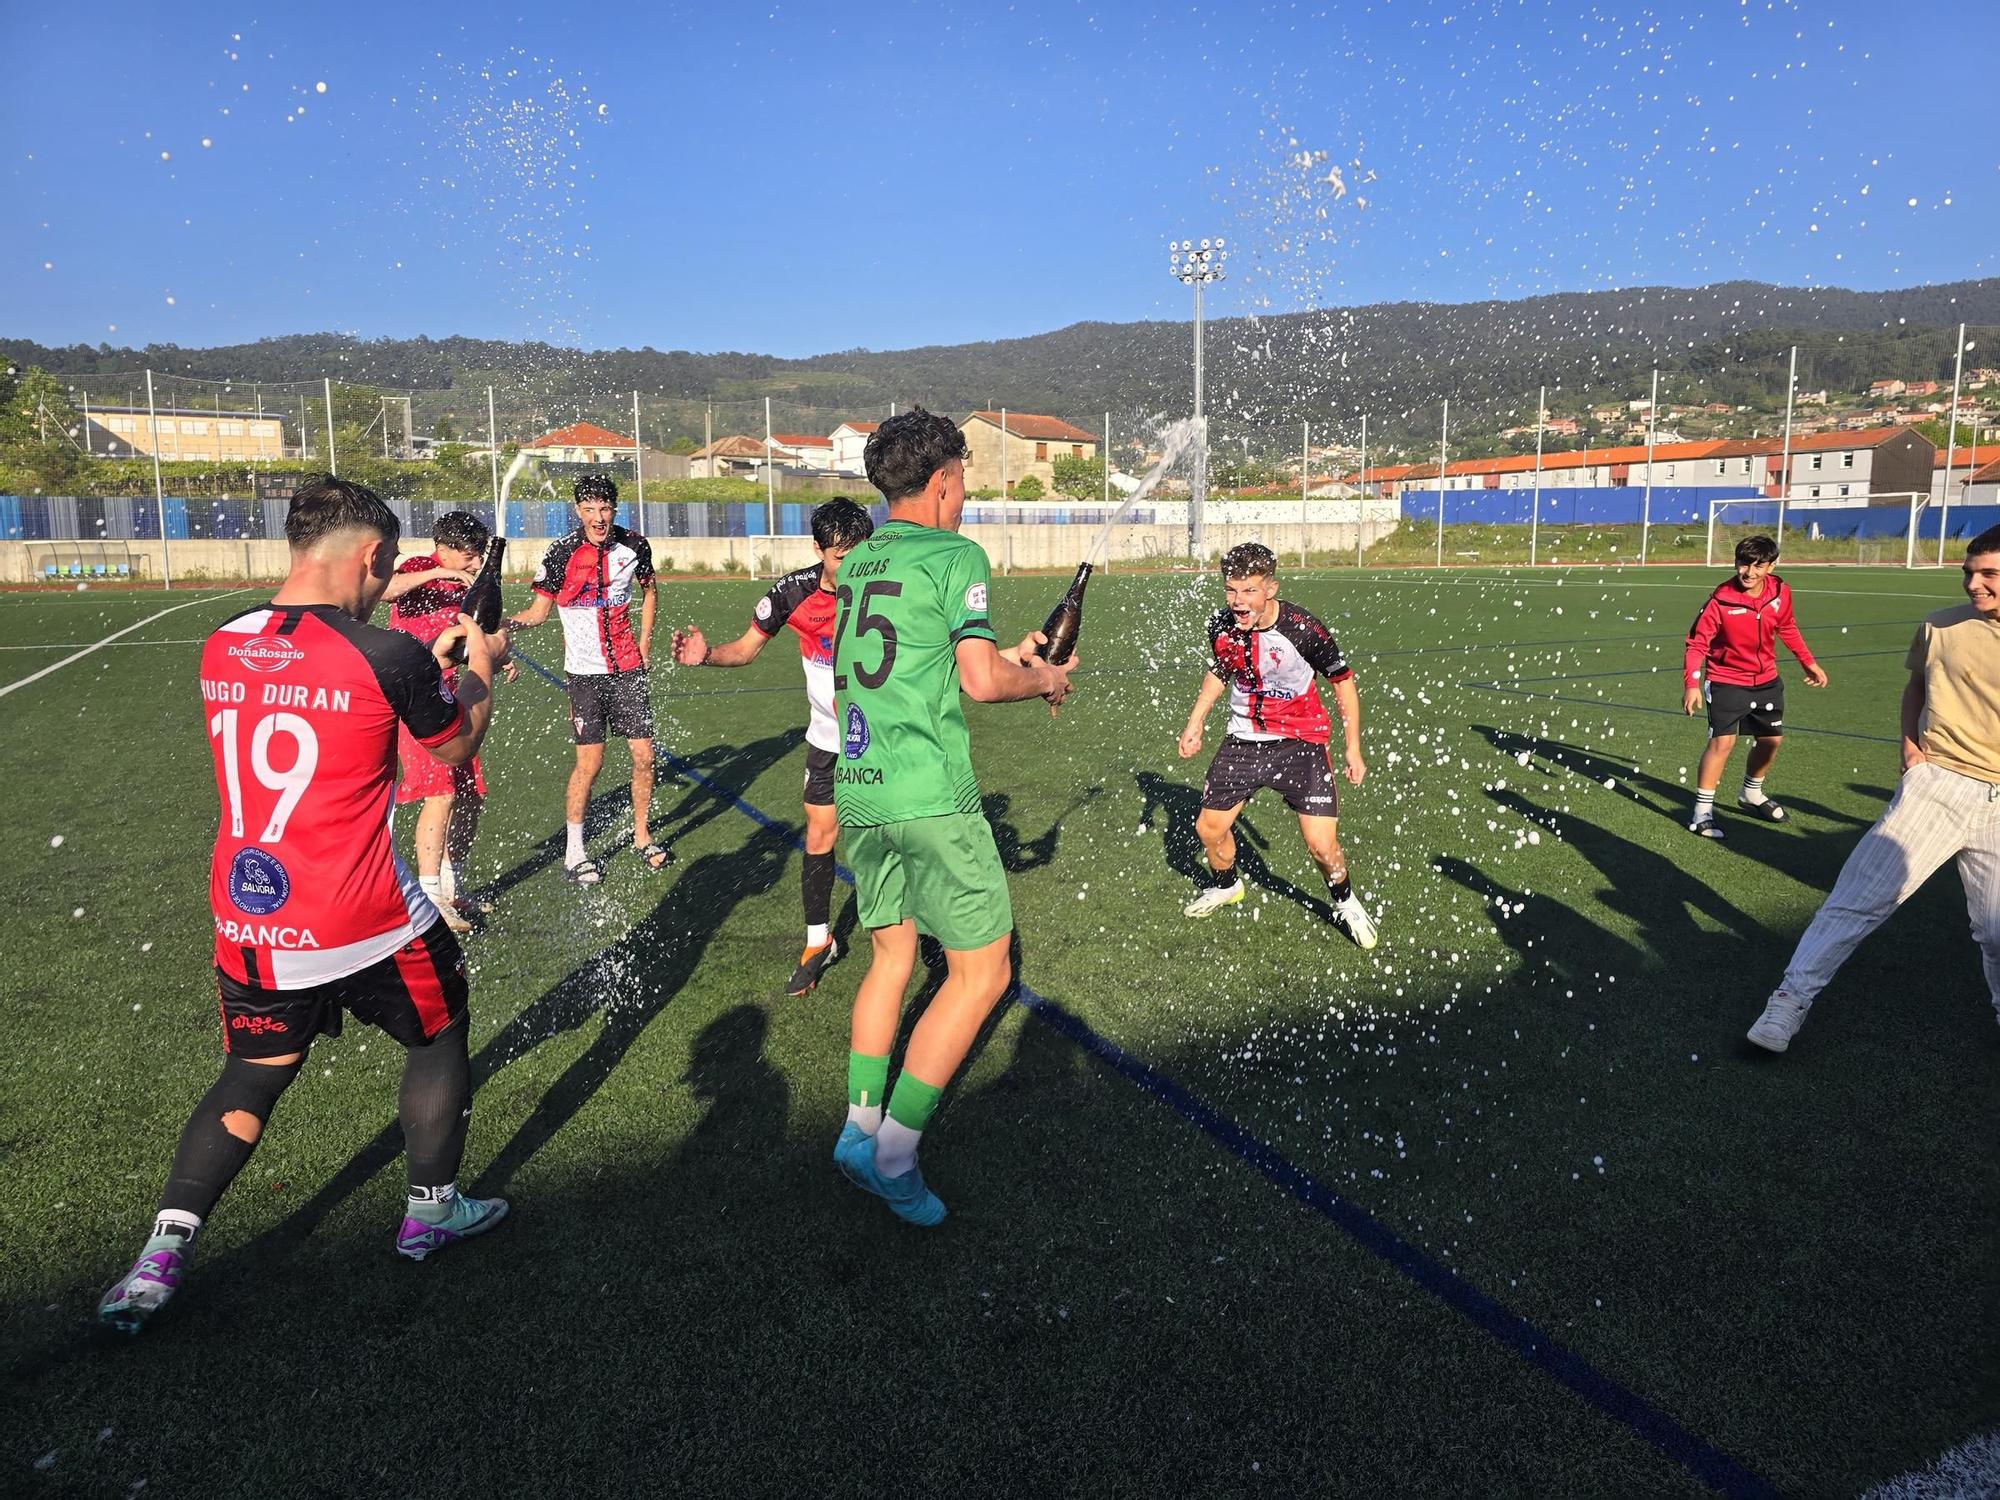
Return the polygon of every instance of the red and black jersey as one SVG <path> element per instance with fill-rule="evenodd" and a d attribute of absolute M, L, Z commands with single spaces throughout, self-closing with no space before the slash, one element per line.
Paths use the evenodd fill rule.
<path fill-rule="evenodd" d="M 421 585 L 392 602 L 390 614 L 390 628 L 406 632 L 429 646 L 456 623 L 470 586 L 451 578 L 439 578 Z M 431 571 L 444 566 L 434 554 L 407 558 L 396 569 L 398 575 Z"/>
<path fill-rule="evenodd" d="M 1689 630 L 1684 657 L 1684 684 L 1694 687 L 1705 674 L 1710 682 L 1741 686 L 1759 686 L 1778 678 L 1776 643 L 1780 638 L 1804 666 L 1815 663 L 1794 620 L 1790 587 L 1777 574 L 1769 574 L 1763 589 L 1752 597 L 1733 575 L 1712 592 Z"/>
<path fill-rule="evenodd" d="M 554 600 L 564 632 L 566 669 L 572 674 L 598 675 L 639 670 L 643 666 L 632 616 L 634 597 L 653 584 L 654 568 L 648 540 L 615 523 L 602 546 L 589 542 L 579 528 L 552 543 L 533 579 L 533 591 Z"/>
<path fill-rule="evenodd" d="M 1218 611 L 1209 621 L 1208 636 L 1213 654 L 1212 673 L 1230 686 L 1230 737 L 1249 740 L 1297 739 L 1323 745 L 1331 740 L 1331 719 L 1316 687 L 1318 674 L 1338 683 L 1353 675 L 1334 637 L 1311 613 L 1289 602 L 1280 602 L 1276 619 L 1268 629 L 1240 629 L 1228 609 Z"/>
<path fill-rule="evenodd" d="M 362 625 L 333 606 L 261 606 L 242 612 L 216 628 L 202 648 L 200 684 L 222 813 L 210 868 L 217 968 L 234 979 L 265 989 L 299 989 L 345 977 L 393 954 L 439 919 L 437 911 L 393 851 L 389 826 L 400 720 L 426 749 L 442 744 L 459 732 L 462 713 L 430 652 L 412 636 Z"/>
<path fill-rule="evenodd" d="M 788 626 L 798 637 L 810 708 L 807 743 L 830 752 L 840 747 L 834 712 L 833 638 L 837 596 L 821 586 L 821 565 L 816 563 L 781 577 L 754 608 L 752 625 L 768 638 Z"/>

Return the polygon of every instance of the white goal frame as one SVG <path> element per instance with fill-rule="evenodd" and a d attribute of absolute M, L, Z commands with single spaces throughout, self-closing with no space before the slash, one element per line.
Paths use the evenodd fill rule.
<path fill-rule="evenodd" d="M 748 576 L 753 579 L 774 579 L 816 562 L 813 537 L 809 534 L 766 534 L 748 535 L 743 541 L 749 552 Z M 770 565 L 767 571 L 763 561 L 767 557 Z"/>
<path fill-rule="evenodd" d="M 1778 508 L 1774 537 L 1782 545 L 1788 517 L 1794 525 L 1810 525 L 1815 506 L 1800 506 L 1794 498 L 1763 496 L 1735 496 L 1711 500 L 1708 505 L 1705 563 L 1715 567 L 1715 541 L 1718 516 L 1729 507 L 1768 506 L 1775 503 Z M 1848 502 L 1844 509 L 1859 506 L 1879 506 L 1888 501 L 1900 502 L 1905 508 L 1903 532 L 1904 548 L 1903 566 L 1907 569 L 1932 565 L 1919 562 L 1916 555 L 1921 514 L 1930 503 L 1930 496 L 1922 491 L 1876 493 L 1841 498 Z"/>

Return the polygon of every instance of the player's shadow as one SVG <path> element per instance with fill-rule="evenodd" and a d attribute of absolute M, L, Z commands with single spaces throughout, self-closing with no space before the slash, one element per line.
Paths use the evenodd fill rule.
<path fill-rule="evenodd" d="M 684 1171 L 734 1173 L 746 1162 L 764 1164 L 785 1149 L 790 1096 L 789 1083 L 764 1055 L 770 1020 L 763 1008 L 746 1002 L 733 1007 L 709 1023 L 694 1040 L 684 1081 L 693 1097 L 705 1105 L 704 1113 L 674 1154 L 675 1167 Z"/>
<path fill-rule="evenodd" d="M 1521 972 L 1530 988 L 1562 981 L 1562 977 L 1601 972 L 1632 972 L 1642 957 L 1638 949 L 1572 907 L 1547 895 L 1512 889 L 1464 859 L 1447 855 L 1435 858 L 1431 865 L 1439 874 L 1481 898 L 1493 919 L 1496 935 L 1522 959 Z"/>
<path fill-rule="evenodd" d="M 1044 867 L 1052 862 L 1058 846 L 1064 819 L 1096 800 L 1103 793 L 1102 785 L 1092 785 L 1084 789 L 1062 809 L 1044 832 L 1032 839 L 1025 839 L 1008 816 L 1012 806 L 1012 797 L 1004 793 L 988 793 L 982 800 L 982 812 L 991 827 L 1002 866 L 1008 873 L 1020 873 Z"/>
<path fill-rule="evenodd" d="M 1634 761 L 1599 750 L 1485 725 L 1471 726 L 1497 750 L 1513 759 L 1523 752 L 1601 784 L 1608 778 L 1658 799 L 1661 805 L 1653 809 L 1677 824 L 1685 825 L 1692 807 L 1693 787 L 1674 784 L 1644 770 Z M 1776 827 L 1746 818 L 1728 820 L 1727 841 L 1757 845 L 1742 851 L 1759 858 L 1792 857 L 1775 842 Z M 1787 792 L 1779 799 L 1788 810 L 1807 813 L 1833 823 L 1864 829 L 1869 821 Z M 1555 774 L 1547 765 L 1534 767 L 1544 776 Z M 1741 835 L 1735 824 L 1743 824 Z"/>
<path fill-rule="evenodd" d="M 1153 771 L 1140 771 L 1134 778 L 1143 798 L 1139 826 L 1152 828 L 1156 811 L 1165 813 L 1167 823 L 1164 840 L 1169 867 L 1196 885 L 1205 885 L 1209 877 L 1208 865 L 1195 826 L 1202 809 L 1200 789 L 1168 780 Z M 1336 917 L 1331 904 L 1271 869 L 1263 855 L 1269 844 L 1245 809 L 1235 823 L 1238 873 L 1247 883 L 1292 902 L 1323 922 Z"/>
<path fill-rule="evenodd" d="M 1633 921 L 1647 950 L 1659 961 L 1673 965 L 1695 952 L 1713 952 L 1714 936 L 1696 923 L 1689 910 L 1701 912 L 1740 940 L 1775 944 L 1775 937 L 1756 920 L 1672 858 L 1581 817 L 1557 814 L 1512 789 L 1495 790 L 1487 794 L 1497 806 L 1540 827 L 1557 831 L 1563 842 L 1585 858 L 1609 883 L 1594 895 L 1603 905 Z"/>

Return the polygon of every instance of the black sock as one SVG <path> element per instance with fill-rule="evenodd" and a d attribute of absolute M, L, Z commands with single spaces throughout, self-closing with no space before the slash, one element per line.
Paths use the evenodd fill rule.
<path fill-rule="evenodd" d="M 1336 904 L 1346 901 L 1352 896 L 1351 880 L 1344 871 L 1338 880 L 1328 876 L 1328 884 L 1331 897 Z"/>
<path fill-rule="evenodd" d="M 192 1214 L 204 1220 L 255 1150 L 256 1139 L 246 1140 L 231 1132 L 223 1122 L 226 1115 L 242 1111 L 258 1121 L 258 1139 L 278 1100 L 303 1066 L 303 1060 L 285 1065 L 268 1065 L 230 1056 L 225 1062 L 223 1071 L 195 1109 L 182 1133 L 160 1205 L 161 1210 Z"/>
<path fill-rule="evenodd" d="M 1211 868 L 1209 882 L 1212 888 L 1225 889 L 1235 884 L 1238 878 L 1236 867 L 1232 865 L 1222 868 Z"/>
<path fill-rule="evenodd" d="M 807 853 L 804 857 L 801 881 L 805 923 L 811 928 L 829 925 L 835 877 L 835 855 L 830 851 L 823 854 Z"/>
<path fill-rule="evenodd" d="M 399 1118 L 404 1132 L 408 1180 L 413 1187 L 438 1188 L 454 1183 L 460 1166 L 472 1105 L 466 1022 L 462 1015 L 426 1045 L 408 1048 L 399 1094 Z"/>

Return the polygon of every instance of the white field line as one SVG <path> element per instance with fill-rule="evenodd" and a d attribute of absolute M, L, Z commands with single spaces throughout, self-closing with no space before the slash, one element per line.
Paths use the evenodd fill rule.
<path fill-rule="evenodd" d="M 86 646 L 96 649 L 106 643 L 57 642 L 38 644 L 20 644 L 0 646 L 0 651 L 43 651 L 73 649 Z M 120 642 L 121 649 L 152 646 L 182 646 L 202 643 L 203 638 L 187 638 Z"/>
<path fill-rule="evenodd" d="M 1370 582 L 1396 582 L 1425 583 L 1432 587 L 1447 584 L 1456 587 L 1529 587 L 1586 589 L 1598 586 L 1610 590 L 1647 589 L 1666 589 L 1685 591 L 1696 585 L 1689 583 L 1644 582 L 1611 578 L 1586 581 L 1569 581 L 1539 578 L 1494 577 L 1443 579 L 1432 577 L 1401 577 L 1389 574 Z M 1931 596 L 1903 591 L 1875 590 L 1838 590 L 1815 587 L 1809 589 L 1809 597 L 1860 597 L 1920 600 Z"/>
<path fill-rule="evenodd" d="M 1968 1500 L 2000 1494 L 2000 1432 L 1973 1438 L 1940 1456 L 1929 1468 L 1900 1475 L 1867 1492 L 1863 1500 Z"/>
<path fill-rule="evenodd" d="M 171 606 L 155 613 L 25 677 L 0 687 L 0 698 L 20 689 L 42 679 L 165 616 L 179 610 L 252 591 L 247 588 L 218 595 L 212 594 Z"/>

